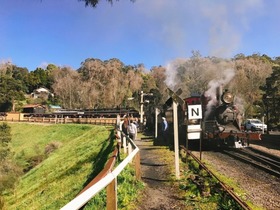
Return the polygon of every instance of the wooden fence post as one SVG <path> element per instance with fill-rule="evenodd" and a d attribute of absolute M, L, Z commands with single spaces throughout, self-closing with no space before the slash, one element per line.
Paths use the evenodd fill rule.
<path fill-rule="evenodd" d="M 106 188 L 107 194 L 107 205 L 106 203 L 107 210 L 117 210 L 117 178 L 115 178 L 109 185 L 108 184 Z"/>
<path fill-rule="evenodd" d="M 132 145 L 129 141 L 128 146 L 128 155 L 130 155 L 132 153 L 133 149 L 132 150 Z M 129 161 L 132 162 L 132 161 L 133 160 Z"/>
<path fill-rule="evenodd" d="M 127 152 L 127 137 L 125 136 L 123 136 L 123 143 L 122 147 L 123 145 L 124 154 L 128 153 Z"/>
<path fill-rule="evenodd" d="M 136 154 L 134 159 L 135 163 L 135 170 L 136 178 L 137 180 L 141 180 L 141 172 L 140 157 L 140 153 L 138 150 L 137 154 Z"/>

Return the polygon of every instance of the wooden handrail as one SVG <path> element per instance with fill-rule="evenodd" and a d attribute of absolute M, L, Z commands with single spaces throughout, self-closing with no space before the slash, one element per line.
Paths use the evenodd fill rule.
<path fill-rule="evenodd" d="M 117 177 L 120 173 L 132 160 L 135 156 L 135 164 L 136 178 L 140 180 L 140 160 L 139 149 L 133 141 L 129 137 L 129 143 L 133 149 L 129 155 L 112 171 L 111 171 L 117 157 L 118 151 L 114 151 L 113 155 L 108 162 L 105 167 L 96 178 L 93 179 L 74 199 L 61 208 L 61 210 L 70 210 L 79 209 L 82 207 L 99 192 L 107 186 L 107 209 L 113 210 L 117 209 L 117 205 L 116 180 Z M 111 195 L 116 195 L 114 196 L 108 196 L 108 192 Z"/>
<path fill-rule="evenodd" d="M 109 173 L 111 172 L 115 164 L 118 153 L 118 149 L 116 148 L 113 152 L 112 156 L 110 157 L 103 170 L 88 184 L 77 196 L 81 194 L 92 186 L 98 182 L 103 178 Z"/>

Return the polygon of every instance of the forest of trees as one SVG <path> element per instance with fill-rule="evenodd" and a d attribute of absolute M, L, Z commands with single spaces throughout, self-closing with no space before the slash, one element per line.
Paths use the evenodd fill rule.
<path fill-rule="evenodd" d="M 89 58 L 82 62 L 80 67 L 76 70 L 69 67 L 61 67 L 50 64 L 44 69 L 40 68 L 30 71 L 25 68 L 16 66 L 9 62 L 0 64 L 0 112 L 15 111 L 20 111 L 23 105 L 29 103 L 43 104 L 45 105 L 52 104 L 59 105 L 66 109 L 81 109 L 106 108 L 132 106 L 139 108 L 139 94 L 142 90 L 146 93 L 153 93 L 154 97 L 150 106 L 161 106 L 168 98 L 167 86 L 175 91 L 180 88 L 183 90 L 182 97 L 187 97 L 194 93 L 200 94 L 205 93 L 211 95 L 211 91 L 218 85 L 222 85 L 230 90 L 236 95 L 235 100 L 239 107 L 247 117 L 260 117 L 264 115 L 270 115 L 270 120 L 272 124 L 279 124 L 279 113 L 280 99 L 279 80 L 280 58 L 278 57 L 273 59 L 266 55 L 255 54 L 248 56 L 240 54 L 231 59 L 225 59 L 214 57 L 203 57 L 197 52 L 193 52 L 192 57 L 182 60 L 175 60 L 166 67 L 156 66 L 148 70 L 142 65 L 129 66 L 115 58 L 103 61 L 95 58 Z M 43 87 L 48 88 L 55 96 L 47 99 L 40 98 L 35 100 L 25 97 L 38 87 Z M 132 101 L 127 99 L 134 97 Z"/>

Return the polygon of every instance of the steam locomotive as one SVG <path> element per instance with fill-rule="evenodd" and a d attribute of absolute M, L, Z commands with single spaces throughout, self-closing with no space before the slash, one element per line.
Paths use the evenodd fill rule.
<path fill-rule="evenodd" d="M 193 95 L 185 99 L 184 98 L 185 107 L 179 106 L 178 109 L 179 140 L 179 144 L 186 145 L 186 139 L 190 141 L 200 141 L 201 138 L 204 144 L 209 144 L 217 146 L 224 146 L 236 148 L 245 147 L 249 145 L 250 140 L 260 140 L 260 133 L 245 132 L 242 128 L 243 115 L 234 102 L 234 95 L 229 90 L 218 87 L 214 96 L 209 96 L 205 93 L 202 95 Z M 201 104 L 203 115 L 202 119 L 188 120 L 187 105 Z M 172 107 L 165 105 L 165 114 L 169 123 L 173 124 L 172 112 L 173 113 Z M 190 135 L 190 126 L 195 126 L 200 128 L 199 135 Z"/>
<path fill-rule="evenodd" d="M 253 138 L 247 133 L 243 132 L 241 128 L 241 124 L 243 120 L 243 116 L 237 107 L 234 103 L 234 95 L 226 89 L 223 93 L 220 86 L 217 90 L 216 98 L 209 98 L 203 94 L 202 99 L 202 105 L 205 111 L 202 127 L 203 138 L 218 146 L 241 147 L 248 146 L 250 138 Z"/>

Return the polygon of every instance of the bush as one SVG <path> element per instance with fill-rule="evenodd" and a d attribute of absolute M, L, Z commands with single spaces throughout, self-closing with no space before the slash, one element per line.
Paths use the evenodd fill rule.
<path fill-rule="evenodd" d="M 13 163 L 9 161 L 3 161 L 5 162 L 1 162 L 0 175 L 1 173 L 0 180 L 0 195 L 4 193 L 3 192 L 13 188 L 16 182 L 22 173 L 22 169 Z"/>
<path fill-rule="evenodd" d="M 47 144 L 45 148 L 45 155 L 48 155 L 57 149 L 61 146 L 61 143 L 59 142 L 52 142 L 48 144 Z"/>

